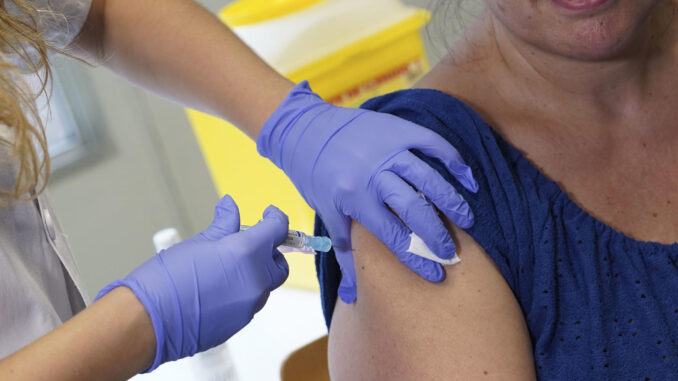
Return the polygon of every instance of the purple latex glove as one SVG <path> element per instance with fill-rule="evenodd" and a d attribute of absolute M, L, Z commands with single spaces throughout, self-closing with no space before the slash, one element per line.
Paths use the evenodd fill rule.
<path fill-rule="evenodd" d="M 157 343 L 154 364 L 145 372 L 149 372 L 165 362 L 180 359 L 211 348 L 224 342 L 247 324 L 266 302 L 270 292 L 281 285 L 289 274 L 287 262 L 276 248 L 288 235 L 288 217 L 272 205 L 263 212 L 263 220 L 246 231 L 239 232 L 240 222 L 238 208 L 230 196 L 224 196 L 215 208 L 215 217 L 211 225 L 202 233 L 162 251 L 133 271 L 124 279 L 116 281 L 106 287 L 97 295 L 97 300 L 118 286 L 125 286 L 131 289 L 144 306 L 150 316 L 155 332 Z"/>
<path fill-rule="evenodd" d="M 456 250 L 454 242 L 431 204 L 416 192 L 419 191 L 459 227 L 468 228 L 473 224 L 474 217 L 467 203 L 441 175 L 408 150 L 414 149 L 441 161 L 462 185 L 474 193 L 478 186 L 471 173 L 454 147 L 434 132 L 391 115 L 365 110 L 341 108 L 325 102 L 311 90 L 305 81 L 296 86 L 264 125 L 257 140 L 258 152 L 272 161 L 287 174 L 309 205 L 319 214 L 329 231 L 342 273 L 339 295 L 346 304 L 355 301 L 357 292 L 350 235 L 350 219 L 356 219 L 393 251 L 400 261 L 423 278 L 435 282 L 443 280 L 445 273 L 438 263 L 416 256 L 409 252 L 412 231 L 418 235 L 435 254 L 444 259 L 452 258 Z"/>

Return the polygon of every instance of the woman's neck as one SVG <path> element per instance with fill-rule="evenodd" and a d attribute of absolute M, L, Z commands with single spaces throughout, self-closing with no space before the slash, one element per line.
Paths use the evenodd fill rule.
<path fill-rule="evenodd" d="M 604 62 L 580 61 L 549 54 L 519 43 L 494 23 L 486 13 L 471 27 L 445 60 L 420 82 L 419 86 L 442 90 L 466 102 L 505 139 L 520 151 L 547 176 L 555 181 L 581 206 L 599 219 L 636 238 L 661 242 L 675 242 L 678 219 L 671 204 L 676 205 L 678 198 L 675 162 L 678 157 L 674 149 L 678 141 L 678 96 L 674 89 L 678 87 L 678 49 L 673 42 L 676 31 L 676 25 L 638 41 L 634 53 Z"/>
<path fill-rule="evenodd" d="M 571 125 L 593 127 L 619 126 L 622 121 L 631 126 L 645 120 L 648 114 L 661 107 L 661 102 L 672 101 L 675 86 L 673 82 L 678 82 L 677 57 L 678 27 L 665 17 L 673 15 L 660 5 L 650 18 L 631 46 L 618 56 L 601 61 L 580 60 L 555 54 L 530 45 L 514 36 L 487 11 L 481 17 L 454 53 L 461 52 L 462 59 L 476 67 L 480 61 L 486 70 L 487 77 L 496 88 L 496 93 L 515 110 L 530 110 L 531 114 L 557 120 L 569 120 Z M 575 116 L 571 110 L 578 110 Z"/>

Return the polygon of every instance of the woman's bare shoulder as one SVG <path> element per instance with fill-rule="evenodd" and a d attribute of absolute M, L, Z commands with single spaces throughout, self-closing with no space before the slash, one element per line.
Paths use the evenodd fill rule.
<path fill-rule="evenodd" d="M 354 305 L 337 304 L 332 321 L 329 350 L 330 371 L 333 380 L 393 380 L 510 379 L 523 380 L 535 378 L 532 352 L 529 336 L 521 310 L 513 294 L 492 261 L 469 235 L 459 230 L 454 231 L 462 263 L 446 268 L 447 278 L 441 283 L 435 284 L 422 280 L 398 261 L 384 245 L 362 227 L 354 223 L 352 232 L 358 290 L 358 299 Z"/>

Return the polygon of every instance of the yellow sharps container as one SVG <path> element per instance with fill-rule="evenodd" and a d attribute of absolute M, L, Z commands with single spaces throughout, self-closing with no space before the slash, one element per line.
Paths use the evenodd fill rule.
<path fill-rule="evenodd" d="M 239 0 L 224 8 L 218 16 L 259 55 L 274 68 L 296 83 L 308 79 L 313 90 L 326 100 L 340 106 L 356 107 L 369 98 L 411 86 L 429 69 L 420 30 L 431 17 L 427 11 L 407 6 L 396 0 Z M 252 225 L 258 221 L 264 208 L 270 204 L 276 205 L 290 216 L 290 228 L 312 233 L 314 214 L 281 170 L 257 154 L 255 144 L 244 134 L 223 120 L 192 110 L 187 110 L 189 118 L 219 194 L 231 194 L 240 207 L 242 223 Z M 287 256 L 291 268 L 290 277 L 286 285 L 313 289 L 317 289 L 313 259 L 311 255 L 291 254 Z"/>

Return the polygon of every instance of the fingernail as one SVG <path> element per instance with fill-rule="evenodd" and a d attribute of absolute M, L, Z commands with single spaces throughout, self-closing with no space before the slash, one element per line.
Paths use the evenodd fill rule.
<path fill-rule="evenodd" d="M 475 221 L 475 217 L 473 212 L 469 209 L 467 217 L 467 223 L 465 228 L 469 228 L 473 226 Z"/>
<path fill-rule="evenodd" d="M 286 215 L 279 209 L 273 205 L 269 205 L 264 211 L 263 213 L 263 217 L 266 218 L 273 218 L 286 217 Z"/>
<path fill-rule="evenodd" d="M 465 184 L 463 184 L 467 190 L 468 190 L 474 193 L 477 193 L 479 186 L 473 175 L 471 168 L 467 166 L 464 171 L 464 176 Z"/>
<path fill-rule="evenodd" d="M 343 291 L 339 290 L 339 296 L 342 301 L 347 304 L 351 304 L 355 302 L 356 300 L 356 294 L 353 292 L 348 291 Z"/>
<path fill-rule="evenodd" d="M 232 198 L 228 195 L 222 197 L 219 201 L 215 207 L 215 213 L 216 215 L 220 215 L 225 212 L 232 213 L 233 213 L 237 210 L 237 206 Z"/>
<path fill-rule="evenodd" d="M 436 264 L 435 269 L 431 274 L 427 274 L 429 275 L 427 280 L 431 282 L 437 283 L 442 282 L 445 278 L 445 272 L 439 264 Z"/>
<path fill-rule="evenodd" d="M 479 185 L 475 179 L 472 179 L 473 182 L 472 183 L 470 191 L 474 193 L 477 193 L 479 190 Z"/>
<path fill-rule="evenodd" d="M 456 224 L 460 228 L 464 229 L 468 228 L 472 226 L 474 222 L 474 215 L 469 204 L 463 199 L 457 203 L 451 211 L 452 213 L 447 215 L 448 217 L 453 216 L 456 218 L 451 218 L 452 222 Z"/>
<path fill-rule="evenodd" d="M 466 229 L 471 227 L 474 223 L 475 218 L 473 213 L 469 205 L 465 203 L 465 204 L 462 210 L 460 211 L 463 217 L 460 220 L 459 228 Z"/>

